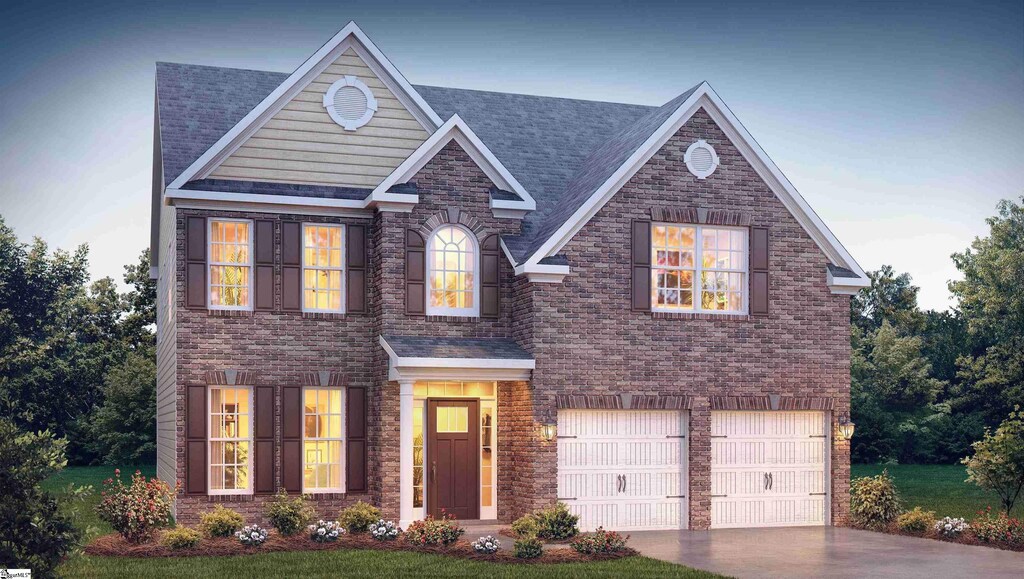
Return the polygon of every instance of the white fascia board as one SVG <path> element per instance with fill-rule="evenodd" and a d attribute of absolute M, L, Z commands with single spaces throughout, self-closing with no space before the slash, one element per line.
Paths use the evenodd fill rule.
<path fill-rule="evenodd" d="M 399 99 L 414 104 L 411 111 L 429 133 L 441 125 L 441 119 L 400 73 L 354 22 L 349 22 L 343 29 L 311 56 L 281 84 L 194 162 L 170 184 L 169 188 L 179 189 L 191 180 L 204 178 L 253 134 L 275 115 L 281 108 L 350 47 L 369 56 L 366 63 L 376 73 L 384 72 L 380 80 L 386 84 L 393 84 L 397 90 L 392 90 Z"/>
<path fill-rule="evenodd" d="M 826 270 L 827 284 L 832 294 L 849 295 L 855 295 L 862 289 L 870 286 L 870 281 L 867 276 L 853 278 L 849 277 L 835 277 L 830 270 Z"/>
<path fill-rule="evenodd" d="M 845 267 L 866 278 L 862 269 L 743 126 L 708 83 L 704 82 L 694 92 L 595 192 L 525 263 L 536 264 L 543 258 L 557 254 L 572 238 L 610 199 L 679 129 L 698 110 L 703 108 L 722 129 L 745 158 L 834 264 Z"/>
<path fill-rule="evenodd" d="M 441 358 L 419 357 L 400 357 L 382 335 L 378 340 L 389 356 L 389 366 L 391 375 L 403 375 L 430 371 L 438 369 L 452 369 L 491 373 L 497 375 L 507 371 L 509 376 L 521 377 L 526 372 L 535 369 L 535 360 L 488 358 L 484 359 L 472 358 Z"/>
<path fill-rule="evenodd" d="M 536 203 L 526 190 L 458 115 L 454 115 L 435 131 L 373 190 L 373 195 L 387 192 L 392 186 L 409 182 L 439 151 L 451 141 L 455 140 L 494 183 L 501 188 L 515 192 L 522 200 L 513 207 L 499 207 L 531 211 L 536 208 Z"/>
<path fill-rule="evenodd" d="M 517 267 L 517 263 L 510 251 L 506 245 L 503 239 L 499 235 L 499 244 L 509 262 L 513 267 Z"/>
<path fill-rule="evenodd" d="M 570 267 L 566 265 L 534 264 L 527 263 L 514 267 L 515 275 L 526 275 L 529 281 L 537 283 L 561 283 L 565 276 L 570 273 Z"/>
<path fill-rule="evenodd" d="M 311 215 L 340 215 L 372 218 L 372 212 L 368 206 L 368 200 L 356 200 L 280 195 L 248 194 L 241 193 L 174 189 L 168 188 L 165 194 L 165 202 L 169 205 L 185 208 L 231 209 L 273 213 L 284 212 L 293 212 Z"/>

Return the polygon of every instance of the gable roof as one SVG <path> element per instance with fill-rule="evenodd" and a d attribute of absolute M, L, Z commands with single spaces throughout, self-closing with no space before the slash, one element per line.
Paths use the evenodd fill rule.
<path fill-rule="evenodd" d="M 497 187 L 492 193 L 492 203 L 529 204 L 536 208 L 525 215 L 521 236 L 503 236 L 502 245 L 518 271 L 568 272 L 566 265 L 552 265 L 558 252 L 681 125 L 701 107 L 706 110 L 834 264 L 850 273 L 841 278 L 848 288 L 867 280 L 865 273 L 706 82 L 692 88 L 659 107 L 426 86 L 411 86 L 352 22 L 293 74 L 162 63 L 157 64 L 158 116 L 165 183 L 181 189 L 238 139 L 247 123 L 254 123 L 283 99 L 324 59 L 328 59 L 349 35 L 359 40 L 434 126 L 428 129 L 438 141 L 442 119 L 448 119 L 445 131 L 472 136 L 482 168 L 492 170 Z M 426 142 L 389 177 L 389 185 L 406 181 L 418 158 L 430 153 Z"/>

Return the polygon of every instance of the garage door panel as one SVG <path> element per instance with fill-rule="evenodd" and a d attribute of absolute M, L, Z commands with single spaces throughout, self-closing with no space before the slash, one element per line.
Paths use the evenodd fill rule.
<path fill-rule="evenodd" d="M 627 466 L 654 467 L 676 467 L 682 463 L 681 444 L 679 440 L 660 440 L 653 441 L 633 441 L 623 442 L 621 451 L 622 465 Z"/>
<path fill-rule="evenodd" d="M 764 464 L 767 459 L 768 449 L 765 441 L 739 440 L 728 438 L 712 439 L 712 466 L 731 467 L 756 466 Z"/>
<path fill-rule="evenodd" d="M 626 520 L 630 521 L 632 527 L 647 529 L 676 529 L 685 527 L 683 501 L 679 499 L 650 502 L 626 502 L 622 509 Z"/>
<path fill-rule="evenodd" d="M 736 471 L 712 472 L 712 484 L 713 494 L 727 495 L 731 497 L 744 496 L 757 496 L 766 492 L 765 485 L 764 470 Z"/>
<path fill-rule="evenodd" d="M 570 512 L 580 518 L 580 529 L 585 532 L 594 530 L 598 527 L 603 527 L 607 529 L 615 529 L 620 528 L 619 519 L 619 505 L 615 503 L 601 502 L 574 502 L 566 502 Z"/>
<path fill-rule="evenodd" d="M 797 470 L 773 468 L 767 471 L 771 474 L 771 492 L 776 495 L 791 494 L 807 495 L 811 493 L 825 493 L 825 469 L 801 469 Z"/>
<path fill-rule="evenodd" d="M 748 499 L 720 498 L 712 497 L 712 518 L 711 525 L 715 528 L 743 527 L 762 526 L 766 524 L 767 520 L 766 513 L 767 503 L 759 499 Z"/>
<path fill-rule="evenodd" d="M 782 498 L 773 501 L 773 522 L 777 525 L 820 525 L 825 523 L 825 504 L 824 497 L 795 497 L 793 498 Z"/>

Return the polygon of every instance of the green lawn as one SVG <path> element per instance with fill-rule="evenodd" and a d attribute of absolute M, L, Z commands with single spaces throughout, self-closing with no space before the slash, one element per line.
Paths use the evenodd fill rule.
<path fill-rule="evenodd" d="M 646 577 L 713 578 L 720 576 L 644 557 L 635 557 L 607 562 L 547 565 L 515 565 L 482 563 L 441 556 L 402 552 L 345 550 L 340 551 L 278 553 L 231 557 L 196 557 L 143 559 L 78 556 L 63 564 L 59 570 L 61 577 L 133 578 L 142 577 L 149 579 L 188 577 L 192 578 L 215 577 L 395 577 L 408 576 L 431 577 L 469 577 L 476 576 L 525 578 L 598 577 Z M 113 467 L 70 467 L 42 484 L 47 490 L 58 491 L 70 483 L 95 486 L 95 493 L 84 510 L 82 523 L 95 526 L 103 533 L 111 532 L 110 527 L 95 517 L 93 507 L 98 503 L 104 480 L 113 476 Z M 134 472 L 135 467 L 125 467 L 120 469 L 125 480 Z M 145 475 L 154 476 L 154 466 L 140 468 Z"/>
<path fill-rule="evenodd" d="M 852 477 L 877 475 L 885 468 L 893 478 L 907 509 L 919 506 L 926 510 L 935 511 L 936 516 L 964 517 L 969 520 L 973 519 L 979 511 L 988 506 L 992 507 L 994 511 L 1000 509 L 998 497 L 994 494 L 966 481 L 967 475 L 964 465 L 852 465 Z M 1024 500 L 1015 505 L 1013 514 L 1019 517 L 1024 516 Z"/>

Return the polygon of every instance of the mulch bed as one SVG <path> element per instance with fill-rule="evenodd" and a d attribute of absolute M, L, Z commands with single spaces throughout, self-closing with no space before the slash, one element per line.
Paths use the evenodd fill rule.
<path fill-rule="evenodd" d="M 242 545 L 233 537 L 203 538 L 197 547 L 184 549 L 171 549 L 160 544 L 158 537 L 152 541 L 140 544 L 129 543 L 118 534 L 112 533 L 97 538 L 84 549 L 87 555 L 110 557 L 181 557 L 204 556 L 232 556 L 276 552 L 301 551 L 322 551 L 352 549 L 391 551 L 404 551 L 442 555 L 481 562 L 548 564 L 612 560 L 637 555 L 636 551 L 628 548 L 616 553 L 606 554 L 584 555 L 568 548 L 545 549 L 541 558 L 529 560 L 515 558 L 511 551 L 504 550 L 492 555 L 477 554 L 468 541 L 461 540 L 450 546 L 426 546 L 409 544 L 401 537 L 395 540 L 382 542 L 365 535 L 344 536 L 332 543 L 317 543 L 304 534 L 288 537 L 271 534 L 263 545 L 258 547 L 249 547 Z"/>
<path fill-rule="evenodd" d="M 575 537 L 566 539 L 545 539 L 537 537 L 544 545 L 566 545 L 572 542 Z M 513 531 L 511 527 L 504 527 L 499 530 L 499 535 L 517 540 L 521 538 Z"/>
<path fill-rule="evenodd" d="M 1001 542 L 985 542 L 979 539 L 969 530 L 956 537 L 952 538 L 944 536 L 933 530 L 929 530 L 922 534 L 902 532 L 892 523 L 890 526 L 878 532 L 890 534 L 922 538 L 967 545 L 986 547 L 1018 552 L 1024 552 L 1024 544 L 1012 544 Z M 873 529 L 862 529 L 865 530 L 875 530 Z"/>

